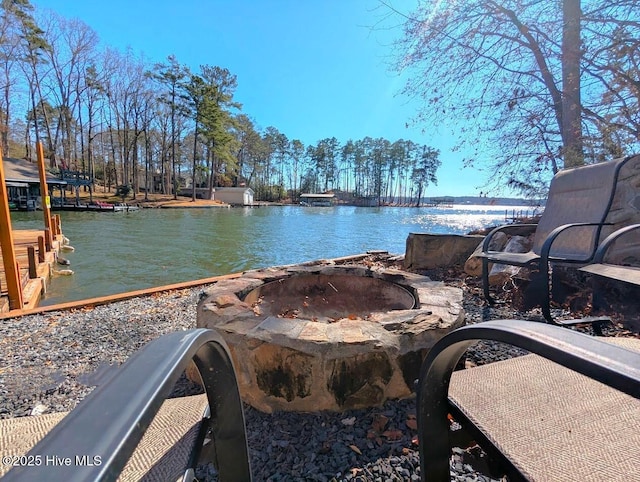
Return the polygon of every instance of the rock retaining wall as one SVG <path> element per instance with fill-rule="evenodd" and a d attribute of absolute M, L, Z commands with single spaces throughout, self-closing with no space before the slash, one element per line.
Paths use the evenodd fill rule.
<path fill-rule="evenodd" d="M 404 264 L 404 268 L 411 271 L 426 270 L 464 264 L 467 259 L 482 241 L 484 237 L 476 235 L 453 235 L 410 233 L 406 242 L 406 248 Z"/>

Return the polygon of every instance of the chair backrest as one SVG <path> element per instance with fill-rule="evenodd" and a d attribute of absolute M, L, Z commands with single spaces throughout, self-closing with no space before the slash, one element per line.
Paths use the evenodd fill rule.
<path fill-rule="evenodd" d="M 545 208 L 537 227 L 532 250 L 539 255 L 543 243 L 550 233 L 559 226 L 570 223 L 604 223 L 614 198 L 618 176 L 621 167 L 632 158 L 627 157 L 610 161 L 562 170 L 555 175 L 551 182 Z M 551 251 L 551 256 L 569 259 L 584 259 L 592 256 L 598 244 L 602 229 L 597 227 L 583 227 L 571 229 L 557 238 Z"/>

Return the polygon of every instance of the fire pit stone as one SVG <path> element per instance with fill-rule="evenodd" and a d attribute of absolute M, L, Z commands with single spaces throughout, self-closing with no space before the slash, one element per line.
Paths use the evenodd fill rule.
<path fill-rule="evenodd" d="M 395 269 L 372 269 L 363 265 L 337 265 L 327 261 L 313 266 L 305 265 L 250 271 L 238 278 L 219 281 L 202 298 L 198 306 L 197 325 L 218 330 L 223 335 L 231 351 L 243 400 L 261 411 L 286 410 L 312 411 L 319 410 L 342 410 L 380 405 L 385 399 L 409 397 L 423 357 L 431 346 L 449 331 L 463 324 L 462 291 L 419 275 Z"/>

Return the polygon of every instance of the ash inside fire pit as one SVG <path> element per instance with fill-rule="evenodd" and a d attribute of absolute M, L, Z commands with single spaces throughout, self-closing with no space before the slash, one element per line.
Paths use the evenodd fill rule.
<path fill-rule="evenodd" d="M 257 315 L 272 315 L 287 318 L 302 318 L 320 322 L 333 322 L 343 318 L 356 319 L 368 319 L 372 312 L 414 309 L 416 301 L 412 293 L 402 286 L 379 279 L 352 275 L 338 275 L 310 274 L 289 277 L 267 283 L 253 290 L 243 300 L 253 306 Z"/>

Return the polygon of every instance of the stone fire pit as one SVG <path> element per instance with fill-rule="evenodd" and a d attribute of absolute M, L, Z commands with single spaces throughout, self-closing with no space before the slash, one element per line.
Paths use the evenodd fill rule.
<path fill-rule="evenodd" d="M 426 351 L 445 334 L 463 323 L 462 291 L 418 275 L 394 269 L 372 269 L 359 265 L 334 265 L 327 262 L 313 266 L 304 265 L 247 272 L 240 278 L 220 281 L 207 292 L 198 306 L 197 326 L 217 329 L 230 346 L 243 401 L 264 412 L 276 410 L 341 410 L 379 405 L 387 399 L 406 397 L 410 394 Z"/>

